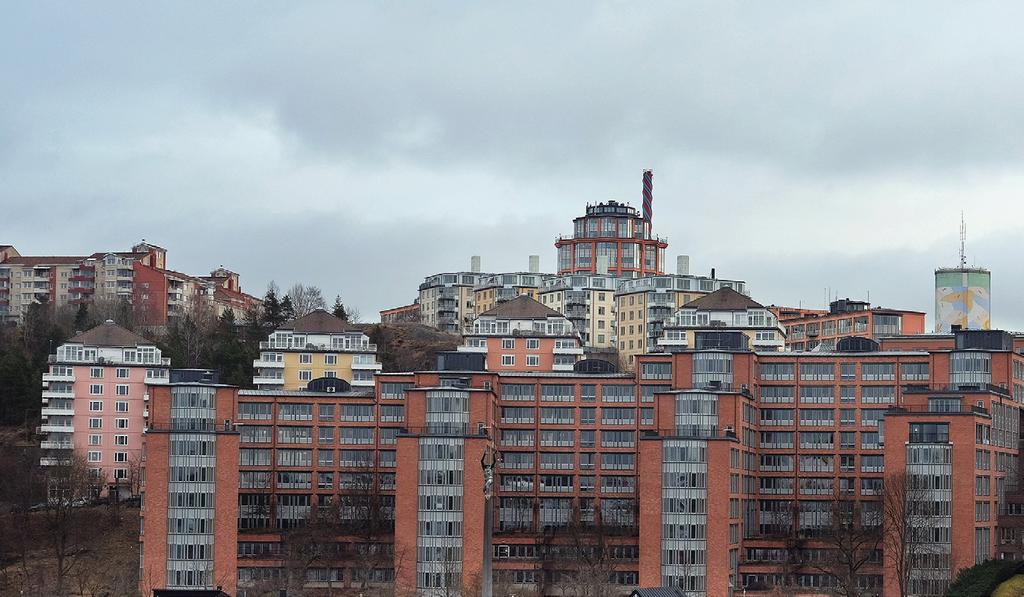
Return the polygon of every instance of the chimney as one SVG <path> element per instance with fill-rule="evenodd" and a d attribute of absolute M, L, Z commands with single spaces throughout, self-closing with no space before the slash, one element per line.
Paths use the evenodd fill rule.
<path fill-rule="evenodd" d="M 539 273 L 540 269 L 539 261 L 540 259 L 539 255 L 529 255 L 529 267 L 528 272 L 534 274 Z"/>
<path fill-rule="evenodd" d="M 711 268 L 710 276 L 712 280 L 716 279 L 716 272 L 715 268 Z"/>
<path fill-rule="evenodd" d="M 677 274 L 685 276 L 685 275 L 689 275 L 689 255 L 678 255 L 677 258 Z"/>
<path fill-rule="evenodd" d="M 597 268 L 596 273 L 600 275 L 607 275 L 609 272 L 609 255 L 600 255 L 597 257 L 596 268 Z"/>
<path fill-rule="evenodd" d="M 481 257 L 477 255 L 473 255 L 475 256 L 471 256 L 471 260 L 470 271 L 473 273 L 480 273 L 481 269 Z"/>

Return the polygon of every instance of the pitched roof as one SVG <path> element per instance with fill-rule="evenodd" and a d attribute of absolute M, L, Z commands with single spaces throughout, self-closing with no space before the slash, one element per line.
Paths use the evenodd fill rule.
<path fill-rule="evenodd" d="M 722 287 L 720 289 L 691 301 L 682 306 L 685 308 L 692 309 L 715 310 L 745 310 L 749 308 L 763 308 L 763 306 L 750 298 L 729 287 Z"/>
<path fill-rule="evenodd" d="M 77 343 L 92 346 L 125 347 L 143 345 L 153 345 L 154 343 L 141 336 L 118 325 L 111 320 L 107 320 L 106 322 L 87 331 L 78 333 L 67 341 L 71 343 Z"/>
<path fill-rule="evenodd" d="M 346 322 L 330 313 L 322 309 L 316 309 L 310 313 L 282 325 L 280 329 L 306 333 L 341 333 L 349 330 Z"/>
<path fill-rule="evenodd" d="M 71 265 L 81 262 L 86 257 L 76 256 L 12 256 L 4 262 L 6 264 L 28 266 Z"/>
<path fill-rule="evenodd" d="M 499 318 L 516 319 L 545 319 L 549 317 L 564 317 L 561 313 L 544 305 L 538 301 L 527 295 L 520 295 L 515 298 L 498 304 L 494 307 L 482 313 L 481 316 L 491 316 Z"/>

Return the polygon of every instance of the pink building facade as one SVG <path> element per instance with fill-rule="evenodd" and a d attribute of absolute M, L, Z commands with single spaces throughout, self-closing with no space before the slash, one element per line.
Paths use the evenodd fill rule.
<path fill-rule="evenodd" d="M 43 374 L 42 421 L 39 431 L 43 435 L 41 465 L 54 466 L 66 460 L 71 452 L 81 455 L 101 481 L 104 493 L 116 484 L 122 494 L 134 494 L 138 485 L 142 450 L 142 435 L 147 425 L 148 399 L 147 384 L 164 384 L 168 382 L 169 362 L 152 342 L 109 321 L 75 336 L 59 347 L 50 358 L 50 369 Z"/>

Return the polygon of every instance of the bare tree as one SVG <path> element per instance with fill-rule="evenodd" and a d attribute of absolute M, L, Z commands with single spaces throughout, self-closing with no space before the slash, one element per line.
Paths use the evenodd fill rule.
<path fill-rule="evenodd" d="M 48 467 L 45 476 L 47 492 L 47 506 L 43 517 L 47 543 L 55 560 L 56 595 L 67 595 L 67 576 L 72 569 L 76 561 L 73 557 L 99 530 L 89 515 L 80 508 L 90 502 L 98 493 L 100 487 L 99 480 L 80 454 L 73 454 L 54 465 Z"/>
<path fill-rule="evenodd" d="M 875 595 L 878 591 L 859 588 L 857 581 L 858 576 L 862 569 L 873 561 L 881 544 L 882 538 L 881 526 L 870 519 L 873 513 L 864 511 L 864 503 L 848 495 L 836 493 L 830 505 L 830 525 L 826 533 L 820 538 L 824 551 L 824 556 L 809 563 L 811 567 L 831 577 L 834 583 L 832 590 L 836 595 L 843 597 L 863 597 L 867 595 Z"/>
<path fill-rule="evenodd" d="M 622 593 L 622 588 L 612 583 L 612 577 L 616 570 L 618 561 L 615 551 L 620 542 L 615 540 L 622 535 L 622 526 L 607 523 L 591 509 L 585 512 L 577 502 L 573 508 L 568 524 L 547 533 L 542 541 L 541 550 L 545 571 L 551 586 L 564 597 L 611 597 Z"/>
<path fill-rule="evenodd" d="M 287 295 L 290 300 L 295 313 L 295 317 L 301 317 L 308 314 L 314 310 L 326 308 L 326 302 L 320 288 L 312 285 L 304 285 L 301 283 L 295 283 L 289 290 Z"/>
<path fill-rule="evenodd" d="M 930 556 L 940 556 L 938 549 L 926 536 L 935 526 L 932 521 L 940 513 L 936 511 L 940 503 L 930 497 L 928 490 L 912 476 L 903 471 L 889 475 L 885 478 L 880 507 L 880 514 L 883 531 L 882 542 L 887 558 L 891 563 L 901 595 L 907 595 L 913 571 L 921 566 L 922 561 Z"/>

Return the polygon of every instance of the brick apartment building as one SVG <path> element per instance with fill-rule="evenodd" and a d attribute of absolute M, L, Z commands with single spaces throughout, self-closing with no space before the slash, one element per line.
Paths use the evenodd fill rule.
<path fill-rule="evenodd" d="M 455 358 L 437 371 L 378 374 L 374 388 L 354 388 L 337 379 L 313 380 L 307 389 L 242 391 L 211 385 L 203 389 L 206 418 L 198 431 L 174 420 L 199 389 L 172 384 L 152 390 L 151 432 L 147 434 L 143 576 L 147 587 L 221 586 L 230 594 L 246 595 L 297 586 L 308 595 L 345 587 L 367 592 L 382 585 L 387 594 L 443 595 L 459 589 L 472 593 L 490 564 L 496 584 L 515 594 L 563 595 L 595 579 L 622 589 L 675 584 L 692 596 L 822 593 L 838 580 L 820 565 L 830 556 L 833 509 L 841 502 L 868 528 L 879 524 L 887 482 L 902 479 L 913 489 L 914 530 L 906 541 L 916 555 L 906 577 L 909 595 L 940 595 L 958 570 L 989 558 L 1019 558 L 1020 487 L 1018 483 L 1020 402 L 1024 396 L 1024 342 L 1004 332 L 958 331 L 952 334 L 844 340 L 828 352 L 752 352 L 742 331 L 705 331 L 719 348 L 637 356 L 636 373 L 599 373 L 587 360 L 570 371 L 491 371 Z M 335 512 L 345 530 L 331 539 L 333 556 L 296 568 L 287 537 L 322 512 Z M 217 529 L 202 536 L 206 551 L 165 552 L 174 541 L 161 521 L 173 520 L 167 502 L 217 504 L 205 522 L 179 528 Z M 183 432 L 204 434 L 204 458 L 216 453 L 215 481 L 167 485 L 182 461 L 174 454 L 175 424 Z M 879 544 L 850 582 L 883 595 L 898 595 L 895 554 Z M 492 533 L 485 539 L 485 457 L 498 452 L 491 493 Z M 382 524 L 369 534 L 359 518 L 370 495 Z"/>
<path fill-rule="evenodd" d="M 924 334 L 925 316 L 923 312 L 872 307 L 868 302 L 851 300 L 847 298 L 830 302 L 829 310 L 820 310 L 780 307 L 770 307 L 786 328 L 786 348 L 792 350 L 834 349 L 837 342 L 844 337 L 863 337 L 877 340 L 889 336 Z"/>
<path fill-rule="evenodd" d="M 52 308 L 90 304 L 96 301 L 130 300 L 142 325 L 165 325 L 170 318 L 180 315 L 196 301 L 202 301 L 214 309 L 217 317 L 229 308 L 240 314 L 258 304 L 260 299 L 242 292 L 238 274 L 222 267 L 213 270 L 209 276 L 193 276 L 167 269 L 167 251 L 162 247 L 143 241 L 125 252 L 100 252 L 85 256 L 23 256 L 12 246 L 0 244 L 0 322 L 21 320 L 31 304 L 46 304 Z"/>

